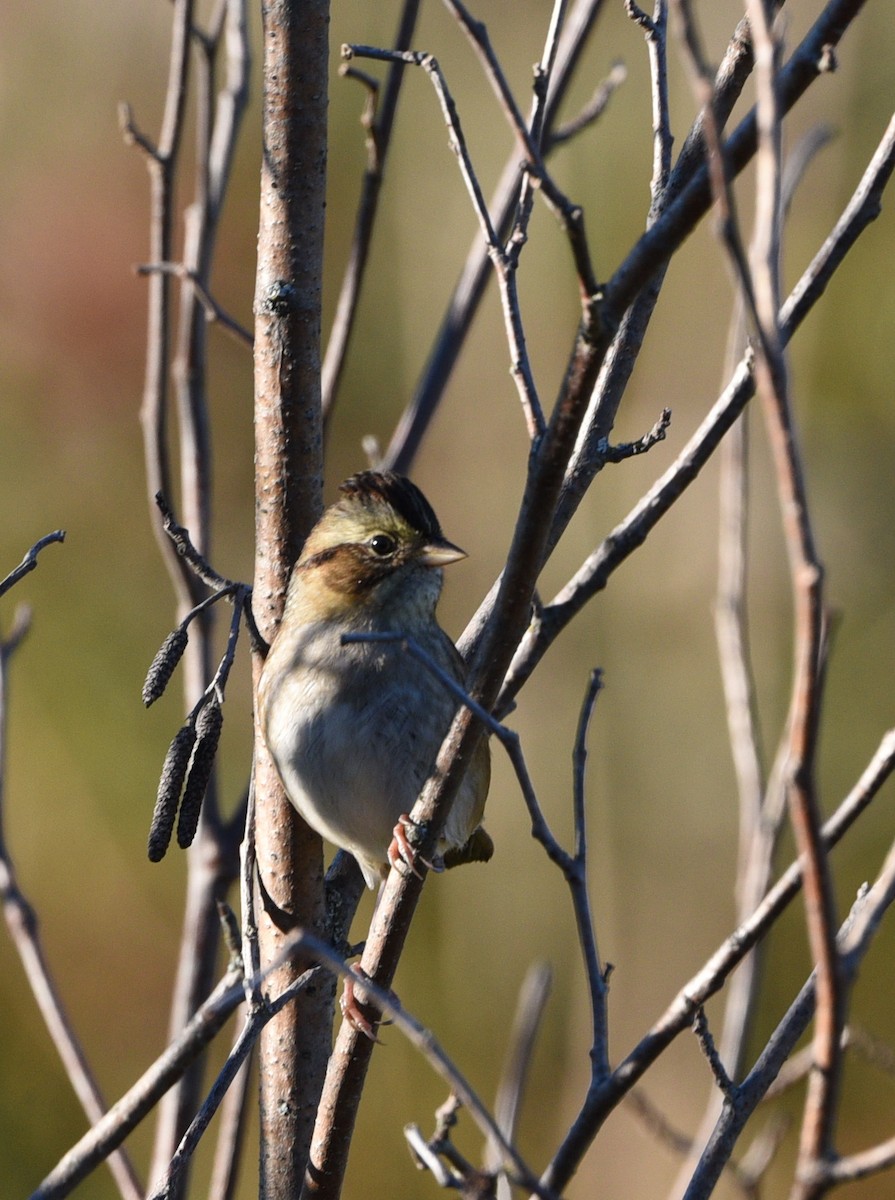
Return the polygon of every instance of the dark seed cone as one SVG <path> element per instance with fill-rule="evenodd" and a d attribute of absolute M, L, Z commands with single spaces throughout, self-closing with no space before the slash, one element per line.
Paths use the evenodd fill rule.
<path fill-rule="evenodd" d="M 187 628 L 181 625 L 167 636 L 158 651 L 148 671 L 142 690 L 143 704 L 148 707 L 163 694 L 172 675 L 184 652 L 188 642 Z"/>
<path fill-rule="evenodd" d="M 171 743 L 164 762 L 159 783 L 156 803 L 152 818 L 148 842 L 148 858 L 154 862 L 160 861 L 165 855 L 172 833 L 178 804 L 196 736 L 195 728 L 189 723 L 180 729 Z"/>
<path fill-rule="evenodd" d="M 178 822 L 177 837 L 179 846 L 184 849 L 191 845 L 197 829 L 202 804 L 213 766 L 221 732 L 223 717 L 221 707 L 213 700 L 202 709 L 196 723 L 196 741 L 183 794 Z"/>

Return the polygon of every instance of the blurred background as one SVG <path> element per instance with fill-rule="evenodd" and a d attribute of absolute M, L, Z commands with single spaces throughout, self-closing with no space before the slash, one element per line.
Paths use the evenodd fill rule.
<path fill-rule="evenodd" d="M 183 715 L 178 686 L 148 713 L 139 699 L 145 669 L 173 621 L 173 596 L 148 523 L 139 416 L 144 358 L 146 282 L 132 268 L 148 256 L 146 164 L 117 132 L 117 104 L 129 100 L 139 126 L 155 137 L 163 108 L 171 11 L 164 3 L 4 3 L 0 66 L 0 504 L 0 577 L 44 534 L 62 526 L 68 536 L 3 603 L 0 628 L 8 632 L 16 604 L 31 605 L 34 624 L 11 669 L 5 824 L 23 889 L 37 909 L 51 965 L 108 1101 L 117 1098 L 164 1048 L 186 866 L 179 851 L 151 865 L 144 848 L 162 757 Z M 591 667 L 606 672 L 591 735 L 588 785 L 593 899 L 601 953 L 611 964 L 611 1056 L 623 1057 L 732 928 L 737 814 L 712 618 L 717 558 L 717 469 L 711 465 L 546 658 L 513 714 L 547 818 L 568 845 L 572 738 Z M 791 369 L 814 518 L 836 624 L 822 737 L 820 786 L 825 812 L 836 807 L 895 720 L 895 395 L 895 224 L 892 192 L 881 218 L 863 237 L 792 344 Z M 487 822 L 498 849 L 492 864 L 445 875 L 427 887 L 395 988 L 487 1099 L 496 1087 L 518 989 L 531 962 L 548 961 L 555 975 L 519 1136 L 527 1161 L 541 1169 L 577 1110 L 588 1078 L 589 1013 L 570 906 L 563 882 L 530 838 L 522 800 L 498 748 Z M 341 478 L 366 464 L 360 440 L 370 433 L 386 444 L 418 376 L 476 224 L 427 79 L 407 72 L 358 328 L 327 455 L 327 498 Z M 502 566 L 521 494 L 528 446 L 509 367 L 496 290 L 492 287 L 414 471 L 450 537 L 470 552 L 448 575 L 442 622 L 457 637 Z M 721 388 L 732 288 L 718 243 L 706 223 L 676 257 L 614 431 L 618 441 L 642 436 L 667 404 L 674 412 L 669 437 L 647 455 L 603 472 L 543 576 L 548 599 L 676 456 Z M 571 116 L 618 59 L 629 74 L 601 122 L 554 158 L 559 183 L 584 207 L 598 273 L 609 276 L 642 230 L 649 201 L 651 145 L 647 57 L 642 35 L 617 2 L 601 18 L 564 114 Z M 871 3 L 841 44 L 838 70 L 817 83 L 786 125 L 789 146 L 819 122 L 838 135 L 810 168 L 789 220 L 784 275 L 790 287 L 838 218 L 892 112 L 895 29 L 884 4 Z M 16 954 L 0 937 L 0 1162 L 4 1196 L 26 1196 L 84 1130 L 84 1120 L 34 1005 Z M 435 1181 L 414 1171 L 400 1131 L 411 1120 L 430 1130 L 445 1088 L 395 1031 L 375 1055 L 345 1194 L 433 1196 Z M 210 391 L 215 463 L 213 564 L 231 578 L 252 578 L 252 370 L 249 352 L 213 328 Z M 792 608 L 772 475 L 756 409 L 752 461 L 751 624 L 764 738 L 772 758 L 788 698 Z M 334 0 L 325 326 L 329 324 L 349 243 L 364 160 L 360 86 L 336 76 L 341 42 L 390 44 L 398 5 Z M 554 399 L 575 329 L 577 300 L 567 248 L 550 215 L 538 204 L 519 273 L 523 309 L 537 383 L 546 405 Z M 512 139 L 464 38 L 439 4 L 424 5 L 416 46 L 436 53 L 453 91 L 486 195 L 493 188 Z M 664 1196 L 678 1160 L 623 1104 L 601 1133 L 568 1195 Z M 250 327 L 257 221 L 258 61 L 213 280 L 218 301 Z M 476 3 L 523 109 L 551 7 L 547 2 Z M 839 1150 L 853 1152 L 895 1132 L 895 1079 L 856 1059 L 848 1065 Z M 696 1128 L 711 1082 L 694 1039 L 684 1035 L 646 1077 L 645 1092 L 683 1131 Z M 833 857 L 841 913 L 878 869 L 895 829 L 891 783 Z M 800 903 L 773 933 L 754 1051 L 759 1050 L 809 970 Z M 869 955 L 854 997 L 855 1022 L 895 1046 L 892 918 Z M 251 714 L 246 657 L 228 701 L 221 762 L 224 805 L 234 806 L 248 777 Z M 743 8 L 735 0 L 696 5 L 708 56 L 717 63 Z M 696 110 L 673 43 L 670 108 L 678 148 Z M 786 5 L 786 41 L 793 47 L 822 5 Z M 765 1196 L 787 1194 L 794 1134 L 769 1174 Z M 240 1195 L 256 1195 L 256 1149 L 250 1134 Z M 100 1169 L 75 1194 L 105 1200 L 115 1192 Z M 851 1188 L 854 1197 L 891 1196 L 891 1174 Z M 128 1143 L 145 1173 L 152 1122 Z M 480 1139 L 464 1117 L 458 1144 L 477 1159 Z M 799 1088 L 777 1106 L 799 1120 Z M 750 176 L 740 183 L 740 209 L 748 226 Z"/>

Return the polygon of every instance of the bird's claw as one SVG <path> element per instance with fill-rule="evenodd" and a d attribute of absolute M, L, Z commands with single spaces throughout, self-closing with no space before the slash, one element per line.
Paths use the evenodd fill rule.
<path fill-rule="evenodd" d="M 363 985 L 363 981 L 371 978 L 360 965 L 353 965 L 345 976 L 343 993 L 340 999 L 340 1010 L 344 1018 L 350 1026 L 376 1044 L 382 1044 L 377 1035 L 377 1028 L 392 1023 L 390 1019 L 385 1019 L 370 1001 L 359 999 L 355 991 L 357 984 Z M 379 1015 L 373 1020 L 368 1019 L 362 1010 L 361 1005 Z M 395 1004 L 399 1003 L 393 993 L 389 992 Z"/>
<path fill-rule="evenodd" d="M 376 1028 L 380 1021 L 370 1021 L 361 1009 L 361 1003 L 366 1003 L 359 1000 L 355 991 L 355 982 L 370 978 L 361 966 L 353 966 L 345 977 L 343 993 L 340 999 L 340 1010 L 344 1019 L 355 1030 L 377 1044 L 380 1040 L 377 1035 Z"/>
<path fill-rule="evenodd" d="M 418 878 L 424 878 L 416 865 L 419 861 L 430 871 L 439 873 L 445 870 L 441 856 L 433 856 L 432 861 L 421 856 L 408 838 L 408 830 L 415 830 L 420 827 L 406 814 L 401 814 L 393 830 L 393 839 L 387 851 L 387 855 L 390 866 L 405 874 L 408 870 Z"/>

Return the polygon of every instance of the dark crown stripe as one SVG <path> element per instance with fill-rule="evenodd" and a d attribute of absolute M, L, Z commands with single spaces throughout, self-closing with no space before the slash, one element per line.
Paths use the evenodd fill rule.
<path fill-rule="evenodd" d="M 354 475 L 340 486 L 340 491 L 347 496 L 354 496 L 366 503 L 386 502 L 413 528 L 428 538 L 437 539 L 443 536 L 439 522 L 431 506 L 423 494 L 409 479 L 391 472 L 364 471 Z"/>

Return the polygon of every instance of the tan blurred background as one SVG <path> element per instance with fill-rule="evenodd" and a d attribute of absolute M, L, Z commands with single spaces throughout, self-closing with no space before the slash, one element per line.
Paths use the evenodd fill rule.
<path fill-rule="evenodd" d="M 2 606 L 6 631 L 16 602 L 33 606 L 35 624 L 12 669 L 6 824 L 24 890 L 37 907 L 53 969 L 108 1100 L 116 1098 L 163 1048 L 185 872 L 179 852 L 152 866 L 144 845 L 162 756 L 182 713 L 177 688 L 148 714 L 139 702 L 143 671 L 172 623 L 171 591 L 148 526 L 139 424 L 146 286 L 131 268 L 147 256 L 147 179 L 143 161 L 117 134 L 117 103 L 131 101 L 138 124 L 154 137 L 164 99 L 170 8 L 159 1 L 4 4 L 0 60 L 0 497 L 0 576 L 42 535 L 63 526 L 69 535 Z M 732 927 L 736 810 L 713 633 L 717 471 L 711 466 L 546 659 L 514 715 L 546 813 L 563 839 L 570 834 L 570 755 L 576 715 L 592 665 L 606 670 L 591 740 L 589 787 L 593 894 L 601 952 L 612 963 L 611 1052 L 620 1059 Z M 792 346 L 792 378 L 829 601 L 838 614 L 821 753 L 821 790 L 826 811 L 845 794 L 892 723 L 895 616 L 894 192 L 884 214 L 859 244 Z M 427 888 L 396 988 L 487 1098 L 493 1095 L 517 989 L 530 962 L 547 959 L 556 973 L 520 1140 L 531 1165 L 541 1169 L 579 1104 L 587 1078 L 588 1010 L 567 894 L 529 835 L 522 802 L 499 751 L 487 822 L 498 846 L 493 864 L 441 877 Z M 428 81 L 407 76 L 361 318 L 327 461 L 328 488 L 365 463 L 359 439 L 371 432 L 385 443 L 413 387 L 475 225 Z M 415 470 L 450 536 L 471 553 L 449 576 L 442 619 L 457 636 L 502 565 L 522 485 L 527 448 L 493 288 Z M 604 472 L 544 576 L 548 598 L 677 454 L 720 388 L 732 288 L 713 235 L 702 228 L 676 259 L 618 420 L 618 440 L 641 436 L 668 404 L 674 416 L 669 438 L 645 457 Z M 651 154 L 645 44 L 617 2 L 599 24 L 566 115 L 621 58 L 630 76 L 601 123 L 555 159 L 560 183 L 584 206 L 598 271 L 609 275 L 643 228 Z M 839 71 L 815 85 L 788 125 L 789 145 L 817 121 L 833 124 L 839 136 L 811 168 L 789 225 L 785 278 L 790 286 L 840 214 L 891 114 L 895 31 L 887 3 L 871 3 L 842 44 Z M 15 952 L 0 937 L 0 1192 L 25 1196 L 85 1127 L 33 1003 Z M 375 1055 L 349 1174 L 349 1196 L 433 1196 L 435 1182 L 413 1170 L 400 1129 L 411 1120 L 428 1130 L 445 1089 L 394 1031 Z M 245 350 L 213 330 L 211 402 L 216 470 L 214 564 L 231 577 L 252 576 L 251 360 Z M 755 423 L 752 586 L 753 639 L 766 743 L 772 753 L 789 689 L 790 607 L 783 549 L 760 422 Z M 335 77 L 341 41 L 389 44 L 398 7 L 336 0 L 333 7 L 327 315 L 338 292 L 363 161 L 359 85 Z M 575 290 L 564 239 L 539 205 L 519 278 L 530 349 L 544 403 L 553 400 L 575 325 Z M 436 52 L 450 81 L 487 194 L 510 148 L 510 134 L 461 34 L 438 4 L 426 5 L 415 45 Z M 623 1106 L 609 1121 L 568 1195 L 664 1196 L 677 1162 Z M 239 319 L 250 325 L 256 230 L 258 64 L 218 259 L 214 292 Z M 522 105 L 551 6 L 545 2 L 477 3 Z M 841 1151 L 859 1149 L 895 1132 L 895 1080 L 859 1063 L 848 1066 Z M 647 1094 L 684 1130 L 696 1124 L 710 1081 L 693 1039 L 683 1036 L 646 1079 Z M 895 830 L 891 784 L 834 858 L 841 911 L 876 870 Z M 808 969 L 801 909 L 796 905 L 773 937 L 759 1035 L 773 1028 Z M 855 1020 L 895 1045 L 891 919 L 866 964 L 855 998 Z M 245 662 L 227 709 L 222 766 L 225 803 L 234 804 L 247 774 L 250 714 Z M 732 0 L 698 5 L 709 55 L 717 61 L 743 7 Z M 678 148 L 695 110 L 674 50 L 671 114 Z M 821 5 L 787 5 L 788 44 L 795 45 Z M 786 1195 L 792 1138 L 764 1194 Z M 75 1193 L 90 1200 L 115 1194 L 104 1170 Z M 849 1196 L 890 1197 L 892 1176 L 853 1187 Z M 249 1136 L 241 1196 L 255 1195 L 255 1144 Z M 149 1126 L 130 1141 L 142 1172 L 150 1143 Z M 459 1143 L 475 1157 L 479 1141 L 465 1118 Z M 801 1093 L 783 1103 L 797 1117 Z"/>

